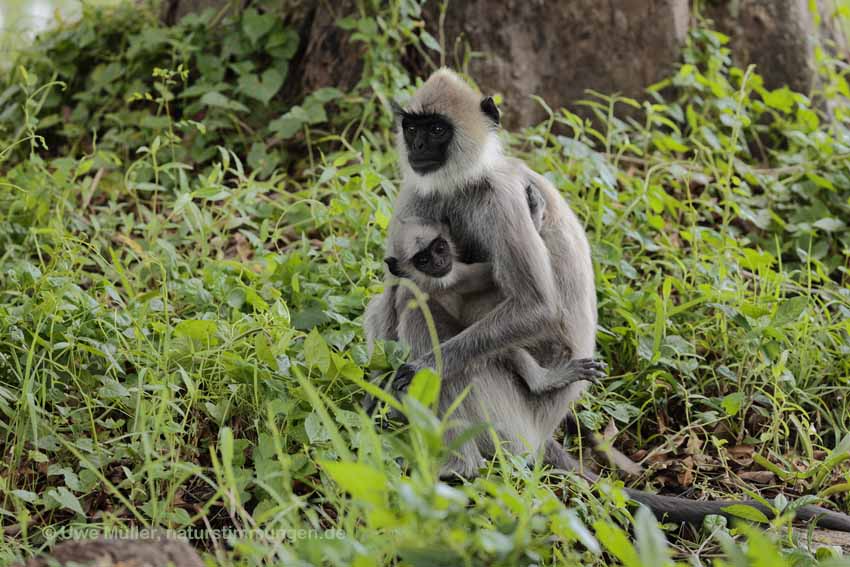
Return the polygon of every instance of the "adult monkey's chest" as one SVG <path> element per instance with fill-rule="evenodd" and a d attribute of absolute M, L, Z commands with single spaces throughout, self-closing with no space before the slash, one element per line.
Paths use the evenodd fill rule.
<path fill-rule="evenodd" d="M 485 217 L 483 207 L 490 206 L 488 202 L 491 197 L 491 187 L 485 182 L 461 190 L 446 192 L 437 192 L 417 196 L 417 209 L 421 211 L 420 215 L 446 224 L 449 228 L 451 237 L 458 252 L 460 261 L 467 263 L 488 262 L 491 257 L 491 243 L 485 234 Z"/>

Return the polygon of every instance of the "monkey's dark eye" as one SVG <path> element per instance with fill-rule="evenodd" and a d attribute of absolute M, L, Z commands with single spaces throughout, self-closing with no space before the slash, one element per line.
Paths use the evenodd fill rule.
<path fill-rule="evenodd" d="M 413 134 L 415 134 L 417 130 L 416 126 L 415 126 L 410 125 L 405 127 L 406 132 L 412 135 Z"/>
<path fill-rule="evenodd" d="M 446 130 L 445 126 L 438 124 L 434 124 L 431 128 L 431 133 L 438 136 L 443 134 Z"/>
<path fill-rule="evenodd" d="M 413 259 L 414 263 L 417 268 L 422 268 L 428 265 L 429 258 L 425 255 L 416 255 Z"/>

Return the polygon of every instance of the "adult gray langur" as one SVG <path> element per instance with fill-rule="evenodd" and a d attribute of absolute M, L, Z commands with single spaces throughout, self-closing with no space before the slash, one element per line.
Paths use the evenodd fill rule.
<path fill-rule="evenodd" d="M 410 279 L 454 319 L 456 329 L 466 328 L 497 306 L 503 300 L 500 291 L 492 279 L 492 266 L 486 262 L 466 264 L 458 260 L 455 246 L 446 226 L 428 219 L 413 217 L 401 221 L 404 226 L 401 249 L 402 255 L 398 257 L 387 257 L 385 261 L 391 274 L 397 277 Z M 526 384 L 531 394 L 540 395 L 559 389 L 580 380 L 596 381 L 604 374 L 605 364 L 593 359 L 571 359 L 560 361 L 551 369 L 542 368 L 529 352 L 519 347 L 508 347 L 500 354 Z M 541 225 L 545 209 L 535 188 L 529 185 L 526 189 L 532 221 L 537 229 Z M 404 311 L 405 305 L 396 305 L 396 311 Z"/>
<path fill-rule="evenodd" d="M 510 347 L 526 348 L 542 367 L 551 367 L 564 359 L 593 359 L 597 318 L 594 277 L 588 242 L 582 225 L 553 185 L 522 162 L 505 156 L 496 133 L 500 116 L 492 98 L 482 98 L 455 73 L 443 68 L 432 75 L 397 114 L 397 142 L 402 180 L 389 229 L 387 257 L 400 257 L 405 227 L 402 220 L 411 217 L 430 219 L 447 226 L 461 262 L 468 264 L 489 262 L 502 301 L 466 328 L 438 327 L 443 364 L 439 411 L 444 412 L 468 385 L 472 388 L 452 416 L 457 428 L 449 430 L 447 442 L 466 426 L 484 421 L 493 428 L 509 451 L 542 454 L 545 462 L 563 470 L 576 470 L 593 480 L 595 475 L 581 471 L 579 465 L 552 436 L 572 404 L 590 383 L 582 380 L 543 396 L 534 396 L 498 354 Z M 389 326 L 366 331 L 371 336 L 394 335 L 411 346 L 411 361 L 399 368 L 392 386 L 398 394 L 405 392 L 416 370 L 435 367 L 435 355 L 428 340 L 424 318 L 418 309 L 394 313 L 370 314 L 365 323 Z M 772 510 L 756 502 L 697 502 L 627 489 L 628 496 L 652 509 L 657 516 L 680 522 L 700 522 L 707 514 L 726 514 L 728 505 L 746 503 L 772 517 Z M 481 458 L 492 456 L 495 450 L 489 435 L 480 435 L 462 447 L 446 465 L 446 471 L 468 476 L 476 474 Z M 815 519 L 824 527 L 850 531 L 850 517 L 813 506 L 804 506 L 794 512 L 799 519 Z M 544 198 L 546 214 L 538 233 L 528 213 L 525 189 L 531 183 Z M 436 321 L 451 321 L 438 302 L 428 302 Z M 398 295 L 408 291 L 395 288 Z"/>

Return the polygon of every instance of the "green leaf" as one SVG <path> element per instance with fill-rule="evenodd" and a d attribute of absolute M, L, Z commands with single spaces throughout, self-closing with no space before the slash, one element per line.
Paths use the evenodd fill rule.
<path fill-rule="evenodd" d="M 254 98 L 266 104 L 270 101 L 273 96 L 279 91 L 284 81 L 283 75 L 275 69 L 268 69 L 263 74 L 261 78 L 254 74 L 247 74 L 240 77 L 238 90 L 247 96 Z"/>
<path fill-rule="evenodd" d="M 425 406 L 433 406 L 436 402 L 439 396 L 440 386 L 440 378 L 435 371 L 429 368 L 425 368 L 418 371 L 414 377 L 409 389 L 409 394 L 420 402 Z"/>
<path fill-rule="evenodd" d="M 484 529 L 477 532 L 478 544 L 488 554 L 499 556 L 504 556 L 510 553 L 514 550 L 515 543 L 513 538 L 496 530 L 488 529 Z"/>
<path fill-rule="evenodd" d="M 768 523 L 769 521 L 766 515 L 759 510 L 751 506 L 743 504 L 734 504 L 722 508 L 723 512 L 727 513 L 738 518 L 761 523 Z"/>
<path fill-rule="evenodd" d="M 641 506 L 635 514 L 635 532 L 638 552 L 643 566 L 662 566 L 670 563 L 670 554 L 667 541 L 654 516 L 648 508 Z"/>
<path fill-rule="evenodd" d="M 384 497 L 388 489 L 388 481 L 383 472 L 366 464 L 357 462 L 340 462 L 320 461 L 321 466 L 336 483 L 356 500 L 360 500 L 378 506 L 383 503 Z"/>
<path fill-rule="evenodd" d="M 770 107 L 787 113 L 791 111 L 795 102 L 794 93 L 786 86 L 769 92 L 763 95 L 764 102 Z"/>
<path fill-rule="evenodd" d="M 33 492 L 19 489 L 11 491 L 12 495 L 22 500 L 31 504 L 37 502 L 38 498 L 37 494 Z"/>
<path fill-rule="evenodd" d="M 737 415 L 741 408 L 745 399 L 744 393 L 740 392 L 736 392 L 725 396 L 722 400 L 721 404 L 727 416 L 732 416 Z"/>
<path fill-rule="evenodd" d="M 580 543 L 586 547 L 591 553 L 598 554 L 601 552 L 600 546 L 596 538 L 590 532 L 578 516 L 573 510 L 566 510 L 567 526 L 572 532 Z"/>
<path fill-rule="evenodd" d="M 259 360 L 260 360 L 271 368 L 277 368 L 277 361 L 275 356 L 271 349 L 267 338 L 264 332 L 260 332 L 255 335 L 254 343 L 257 356 Z"/>
<path fill-rule="evenodd" d="M 782 327 L 786 325 L 797 321 L 808 305 L 808 298 L 804 296 L 798 296 L 781 302 L 771 324 L 775 327 Z"/>
<path fill-rule="evenodd" d="M 634 547 L 631 543 L 628 536 L 623 530 L 616 526 L 608 524 L 600 520 L 593 524 L 597 539 L 608 551 L 618 559 L 627 567 L 642 567 L 640 558 Z"/>
<path fill-rule="evenodd" d="M 720 142 L 712 129 L 705 125 L 700 127 L 700 131 L 703 137 L 710 146 L 715 150 L 719 151 L 723 148 Z"/>
<path fill-rule="evenodd" d="M 311 412 L 305 420 L 304 425 L 307 436 L 311 444 L 327 441 L 331 440 L 331 435 L 323 425 L 321 417 L 315 412 Z"/>
<path fill-rule="evenodd" d="M 816 112 L 806 108 L 800 107 L 797 111 L 797 115 L 798 121 L 803 124 L 811 130 L 816 130 L 820 124 L 820 120 Z"/>
<path fill-rule="evenodd" d="M 830 190 L 831 191 L 835 191 L 835 187 L 832 181 L 825 177 L 809 171 L 806 175 L 807 179 L 808 179 L 814 183 L 819 187 Z"/>
<path fill-rule="evenodd" d="M 201 341 L 205 341 L 211 338 L 217 332 L 217 325 L 216 321 L 191 319 L 180 322 L 174 329 L 174 334 L 179 337 L 185 337 Z"/>
<path fill-rule="evenodd" d="M 80 515 L 85 516 L 84 512 L 78 498 L 65 487 L 58 487 L 48 491 L 46 496 L 54 500 L 61 506 L 66 509 L 72 510 Z"/>
<path fill-rule="evenodd" d="M 233 433 L 230 427 L 225 426 L 220 429 L 219 434 L 219 448 L 222 458 L 222 463 L 226 469 L 231 469 L 233 464 L 234 448 L 234 442 Z"/>
<path fill-rule="evenodd" d="M 398 551 L 405 564 L 409 564 L 413 567 L 454 567 L 465 564 L 463 557 L 453 550 L 449 548 L 434 547 L 418 548 L 403 546 Z M 364 563 L 364 565 L 372 565 L 372 563 Z"/>
<path fill-rule="evenodd" d="M 332 87 L 324 87 L 317 90 L 310 94 L 310 98 L 321 103 L 326 103 L 330 101 L 344 96 L 344 93 L 339 89 Z"/>
<path fill-rule="evenodd" d="M 420 38 L 425 45 L 429 48 L 437 52 L 441 52 L 440 46 L 436 39 L 430 34 L 426 31 L 420 31 Z"/>
<path fill-rule="evenodd" d="M 207 106 L 242 112 L 248 112 L 249 110 L 246 106 L 236 101 L 230 99 L 216 91 L 210 91 L 203 95 L 203 96 L 200 100 L 201 103 Z"/>
<path fill-rule="evenodd" d="M 296 31 L 291 29 L 285 29 L 283 30 L 276 30 L 270 34 L 266 42 L 266 50 L 276 58 L 288 60 L 292 58 L 298 49 L 299 43 L 299 37 Z"/>
<path fill-rule="evenodd" d="M 305 340 L 304 345 L 304 355 L 309 369 L 318 368 L 325 375 L 329 369 L 331 361 L 329 348 L 325 340 L 316 328 L 313 328 Z"/>
<path fill-rule="evenodd" d="M 828 218 L 823 218 L 813 223 L 813 226 L 827 232 L 835 232 L 844 231 L 847 225 L 840 219 L 832 218 L 826 217 Z"/>
<path fill-rule="evenodd" d="M 243 13 L 242 20 L 242 29 L 253 45 L 256 45 L 260 38 L 264 36 L 274 27 L 276 20 L 276 16 L 272 14 L 260 14 L 255 8 L 249 8 Z"/>
<path fill-rule="evenodd" d="M 324 122 L 327 120 L 327 115 L 322 104 L 316 101 L 310 101 L 309 103 L 305 103 L 304 110 L 307 115 L 308 121 L 311 124 L 316 124 Z"/>
<path fill-rule="evenodd" d="M 301 130 L 304 125 L 310 122 L 310 116 L 301 106 L 294 106 L 285 114 L 269 124 L 269 130 L 285 139 L 292 137 L 296 133 Z"/>

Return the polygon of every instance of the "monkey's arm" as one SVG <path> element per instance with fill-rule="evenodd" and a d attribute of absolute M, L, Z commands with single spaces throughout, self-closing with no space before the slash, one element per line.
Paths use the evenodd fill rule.
<path fill-rule="evenodd" d="M 530 353 L 523 348 L 513 347 L 508 352 L 517 372 L 525 382 L 532 394 L 540 395 L 560 389 L 582 380 L 599 383 L 599 378 L 604 377 L 606 366 L 603 362 L 588 358 L 566 360 L 549 369 L 540 366 Z"/>
<path fill-rule="evenodd" d="M 468 222 L 474 223 L 482 242 L 490 243 L 494 278 L 504 297 L 503 301 L 478 321 L 441 345 L 445 381 L 461 376 L 465 365 L 476 358 L 491 354 L 510 346 L 526 344 L 542 335 L 554 335 L 559 321 L 558 296 L 553 272 L 546 246 L 536 230 L 528 213 L 524 187 L 517 178 L 512 181 L 500 179 L 500 183 L 493 185 L 476 213 L 471 212 Z M 435 368 L 434 352 L 428 354 L 400 368 L 393 386 L 400 390 L 405 390 L 416 371 L 425 367 Z"/>
<path fill-rule="evenodd" d="M 495 288 L 495 283 L 493 279 L 492 264 L 484 262 L 479 263 L 467 264 L 461 262 L 455 261 L 452 268 L 454 274 L 456 272 L 455 281 L 447 290 L 461 295 L 479 292 Z"/>
<path fill-rule="evenodd" d="M 368 304 L 365 313 L 363 326 L 366 334 L 368 352 L 371 356 L 376 340 L 398 340 L 398 333 L 399 319 L 396 304 L 396 299 L 398 292 L 397 286 L 391 285 L 387 281 L 387 286 L 382 293 L 372 298 Z"/>

